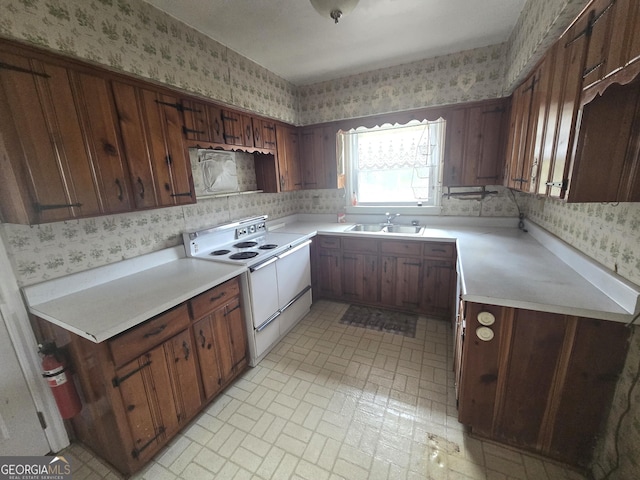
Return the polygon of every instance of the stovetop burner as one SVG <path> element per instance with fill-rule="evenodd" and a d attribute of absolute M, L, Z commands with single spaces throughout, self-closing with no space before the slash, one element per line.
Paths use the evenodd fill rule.
<path fill-rule="evenodd" d="M 239 248 L 248 248 L 253 247 L 257 245 L 257 242 L 253 241 L 243 241 L 245 242 L 240 242 L 233 245 L 234 247 Z"/>
<path fill-rule="evenodd" d="M 229 258 L 233 260 L 240 260 L 249 259 L 254 257 L 258 255 L 260 253 L 253 251 L 244 251 L 246 252 L 241 252 L 230 255 Z M 247 243 L 256 243 L 254 242 L 244 242 Z"/>
<path fill-rule="evenodd" d="M 225 255 L 231 252 L 227 249 L 223 249 L 221 250 L 216 250 L 210 253 L 210 255 L 215 256 Z"/>
<path fill-rule="evenodd" d="M 259 249 L 264 250 L 270 250 L 278 247 L 278 245 L 276 244 L 272 244 L 273 243 L 269 244 L 265 244 L 259 247 Z"/>

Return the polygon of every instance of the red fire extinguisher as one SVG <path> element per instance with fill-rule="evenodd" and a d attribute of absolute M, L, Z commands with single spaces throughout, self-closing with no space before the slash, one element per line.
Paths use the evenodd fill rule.
<path fill-rule="evenodd" d="M 60 355 L 54 342 L 48 342 L 39 346 L 39 351 L 43 356 L 42 363 L 43 375 L 52 391 L 53 395 L 62 418 L 69 419 L 78 414 L 82 408 L 82 404 L 72 378 L 71 373 L 60 359 Z"/>

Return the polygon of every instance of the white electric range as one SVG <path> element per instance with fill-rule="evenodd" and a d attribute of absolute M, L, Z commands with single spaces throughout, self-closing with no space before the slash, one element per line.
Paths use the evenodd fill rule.
<path fill-rule="evenodd" d="M 246 314 L 249 342 L 250 364 L 254 367 L 282 337 L 308 312 L 311 304 L 311 282 L 309 248 L 311 241 L 304 235 L 269 231 L 266 222 L 268 216 L 264 215 L 183 234 L 183 240 L 187 256 L 205 260 L 229 263 L 240 263 L 248 267 L 248 273 L 242 276 L 244 309 Z"/>

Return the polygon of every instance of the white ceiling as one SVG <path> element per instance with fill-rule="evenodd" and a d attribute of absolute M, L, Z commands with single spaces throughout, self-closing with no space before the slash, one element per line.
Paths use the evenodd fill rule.
<path fill-rule="evenodd" d="M 144 0 L 296 85 L 304 85 L 386 67 L 506 41 L 516 22 L 526 0 L 360 0 L 354 11 L 335 24 L 332 19 L 321 17 L 307 0 Z"/>

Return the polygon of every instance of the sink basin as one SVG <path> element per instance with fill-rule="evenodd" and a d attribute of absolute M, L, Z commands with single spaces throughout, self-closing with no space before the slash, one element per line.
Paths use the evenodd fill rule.
<path fill-rule="evenodd" d="M 383 231 L 388 233 L 411 234 L 418 234 L 422 233 L 424 227 L 419 226 L 401 225 L 390 225 L 385 227 Z"/>
<path fill-rule="evenodd" d="M 383 228 L 384 227 L 379 224 L 357 224 L 349 228 L 345 231 L 360 232 L 381 232 Z"/>
<path fill-rule="evenodd" d="M 365 232 L 405 234 L 417 235 L 423 232 L 424 227 L 419 226 L 399 225 L 369 224 L 356 224 L 346 229 L 347 232 Z"/>

